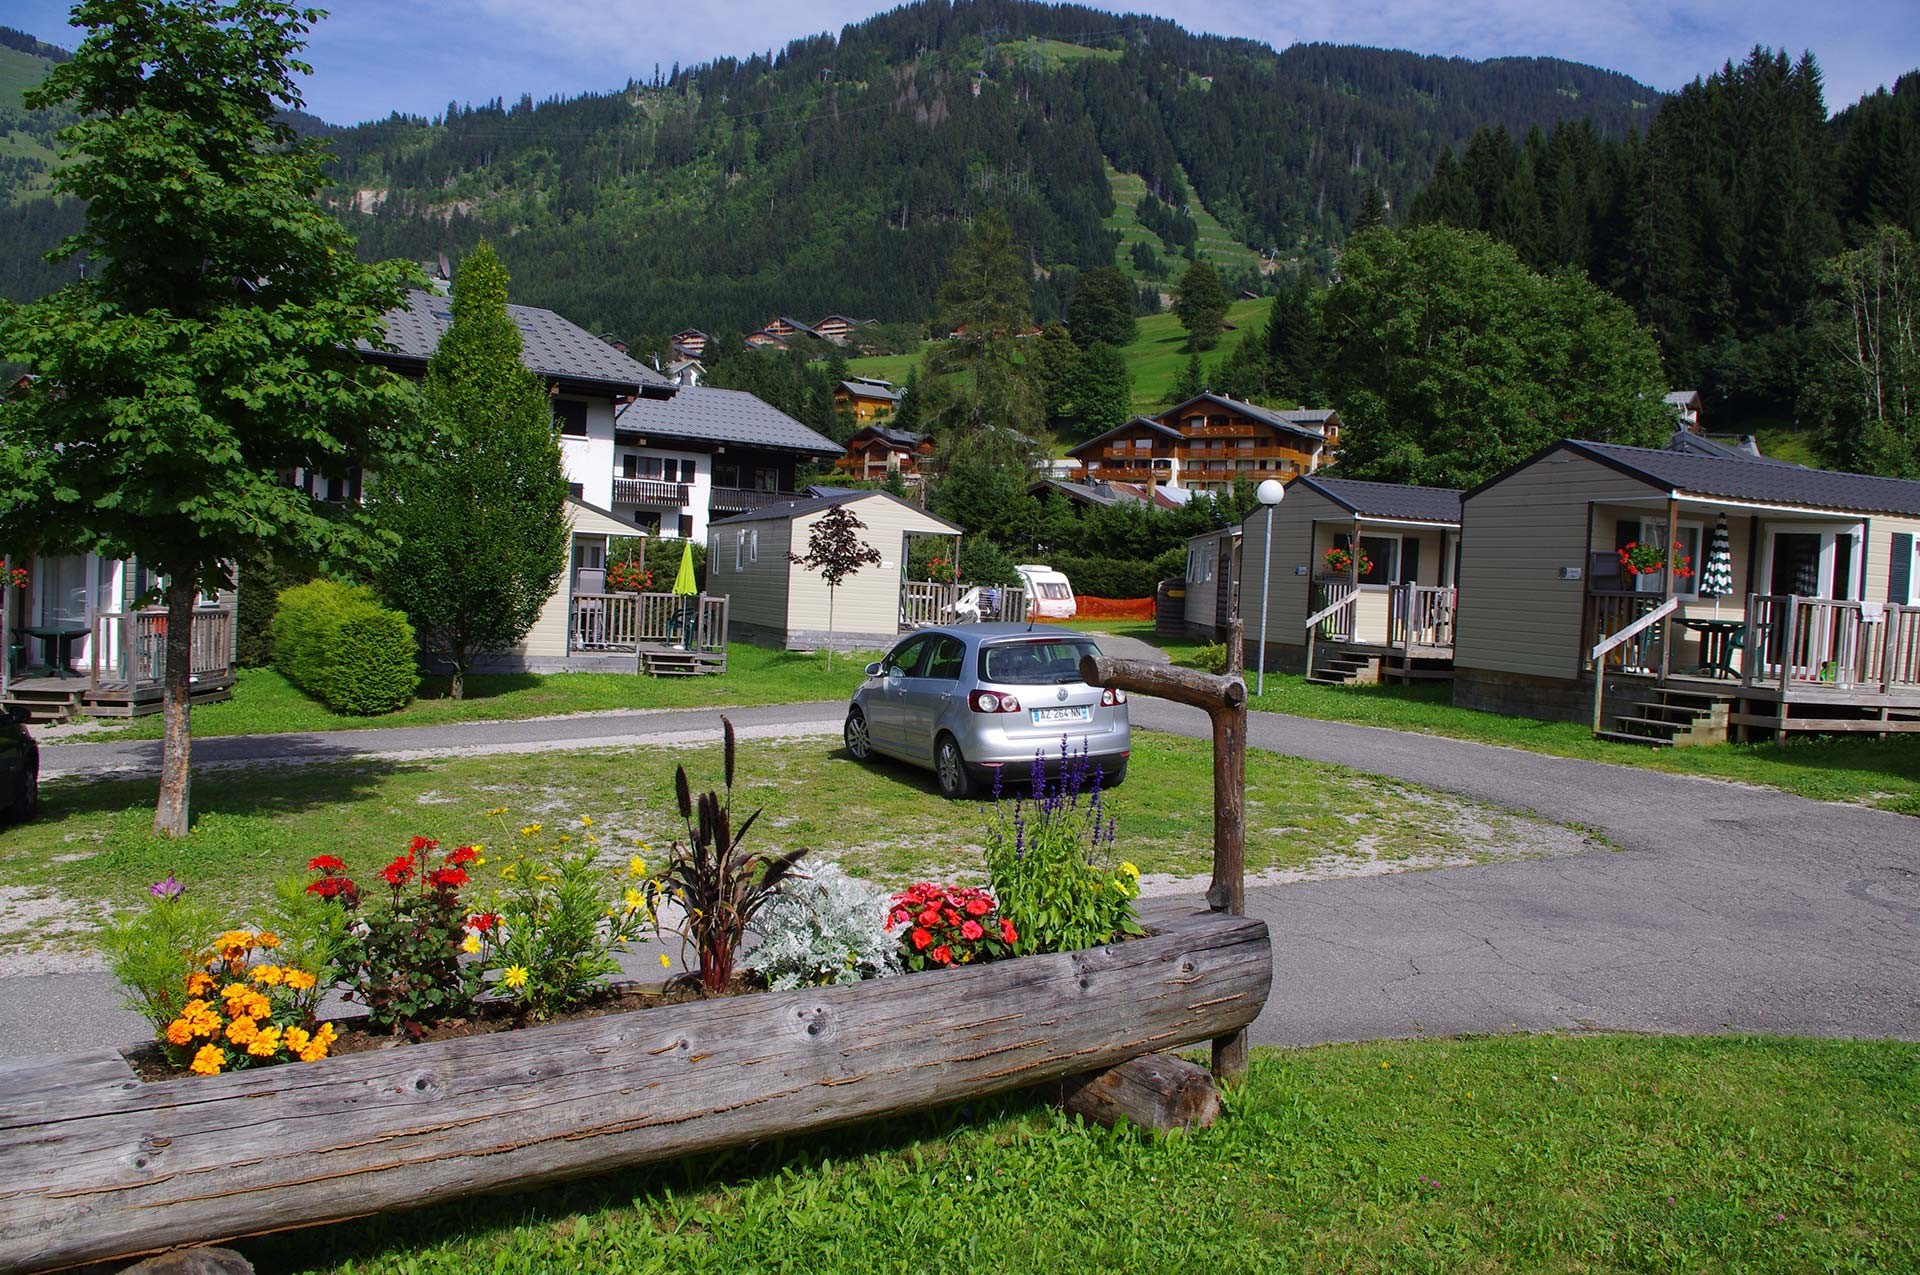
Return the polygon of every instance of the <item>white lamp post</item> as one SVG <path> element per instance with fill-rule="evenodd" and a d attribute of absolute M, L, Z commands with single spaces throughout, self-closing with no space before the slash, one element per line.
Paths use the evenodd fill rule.
<path fill-rule="evenodd" d="M 1256 498 L 1265 508 L 1265 537 L 1258 653 L 1256 695 L 1264 694 L 1264 669 L 1267 644 L 1267 625 L 1270 584 L 1272 518 L 1274 510 L 1284 497 L 1285 486 L 1276 479 L 1266 479 L 1256 487 Z"/>

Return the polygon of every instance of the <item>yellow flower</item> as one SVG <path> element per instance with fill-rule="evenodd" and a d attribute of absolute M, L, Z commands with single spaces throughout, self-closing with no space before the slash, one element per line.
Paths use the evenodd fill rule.
<path fill-rule="evenodd" d="M 517 864 L 509 864 L 501 870 L 501 877 L 505 880 L 513 880 L 517 878 Z"/>
<path fill-rule="evenodd" d="M 284 970 L 284 977 L 285 985 L 294 991 L 304 991 L 312 989 L 316 984 L 317 980 L 314 974 L 295 968 L 289 967 Z"/>
<path fill-rule="evenodd" d="M 520 830 L 521 835 L 525 837 L 530 837 L 541 831 L 542 825 L 536 822 L 523 826 Z"/>
<path fill-rule="evenodd" d="M 280 985 L 285 979 L 285 972 L 281 967 L 270 965 L 262 965 L 254 968 L 251 972 L 252 980 L 261 985 L 270 987 Z"/>
<path fill-rule="evenodd" d="M 281 1028 L 272 1025 L 260 1030 L 247 1047 L 247 1052 L 253 1056 L 266 1058 L 271 1057 L 279 1051 L 281 1044 Z"/>
<path fill-rule="evenodd" d="M 261 931 L 254 936 L 254 940 L 257 945 L 266 949 L 274 949 L 281 946 L 281 939 L 274 933 L 270 931 Z"/>
<path fill-rule="evenodd" d="M 623 894 L 623 901 L 628 911 L 637 911 L 644 907 L 645 899 L 637 889 L 628 888 Z"/>
<path fill-rule="evenodd" d="M 258 1028 L 254 1018 L 243 1016 L 234 1019 L 228 1026 L 226 1032 L 227 1038 L 235 1044 L 245 1046 L 258 1036 Z"/>
<path fill-rule="evenodd" d="M 184 1046 L 190 1042 L 196 1034 L 187 1020 L 183 1018 L 176 1018 L 165 1028 L 165 1035 L 168 1042 L 175 1046 Z"/>
<path fill-rule="evenodd" d="M 324 1046 L 333 1044 L 337 1038 L 337 1032 L 331 1021 L 322 1024 L 315 1034 L 314 1039 Z"/>
<path fill-rule="evenodd" d="M 235 982 L 227 985 L 221 989 L 221 997 L 230 1005 L 239 1000 L 252 994 L 252 990 L 245 983 Z"/>
<path fill-rule="evenodd" d="M 502 974 L 501 981 L 507 987 L 516 989 L 524 987 L 528 981 L 528 971 L 523 967 L 517 964 L 508 967 Z"/>
<path fill-rule="evenodd" d="M 243 930 L 230 930 L 220 935 L 215 941 L 214 945 L 216 949 L 223 951 L 234 948 L 245 950 L 253 945 L 253 936 L 251 932 Z"/>
<path fill-rule="evenodd" d="M 219 1073 L 226 1064 L 227 1058 L 224 1050 L 210 1044 L 199 1049 L 192 1061 L 190 1069 L 194 1074 L 211 1075 Z"/>
<path fill-rule="evenodd" d="M 284 1045 L 291 1052 L 298 1055 L 308 1047 L 311 1039 L 310 1035 L 305 1029 L 295 1026 L 289 1026 L 284 1031 Z"/>
<path fill-rule="evenodd" d="M 647 870 L 645 860 L 637 855 L 629 859 L 628 875 L 638 878 L 647 876 Z"/>
<path fill-rule="evenodd" d="M 326 1058 L 328 1051 L 328 1046 L 316 1037 L 305 1047 L 298 1051 L 299 1061 L 312 1062 Z"/>
<path fill-rule="evenodd" d="M 481 949 L 481 941 L 477 935 L 469 934 L 462 942 L 460 946 L 462 951 L 471 954 L 477 954 Z"/>
<path fill-rule="evenodd" d="M 271 1002 L 264 996 L 254 992 L 240 1007 L 245 1015 L 257 1019 L 270 1017 L 271 1012 Z"/>
<path fill-rule="evenodd" d="M 664 953 L 660 955 L 659 960 L 663 968 L 671 968 L 672 963 L 670 957 Z"/>
<path fill-rule="evenodd" d="M 1120 866 L 1120 871 L 1132 878 L 1137 880 L 1140 874 L 1139 868 L 1130 862 L 1123 862 Z"/>
<path fill-rule="evenodd" d="M 490 809 L 485 812 L 485 817 L 493 817 L 502 815 L 508 812 L 508 808 L 503 806 Z"/>
<path fill-rule="evenodd" d="M 581 816 L 581 824 L 586 827 L 592 827 L 594 823 L 593 819 L 589 816 L 583 816 Z"/>

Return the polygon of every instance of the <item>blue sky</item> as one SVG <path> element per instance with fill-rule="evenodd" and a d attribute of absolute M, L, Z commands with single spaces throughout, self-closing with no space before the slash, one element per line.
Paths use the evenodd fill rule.
<path fill-rule="evenodd" d="M 710 0 L 691 5 L 639 0 L 319 0 L 333 14 L 315 31 L 308 57 L 316 71 L 307 88 L 309 110 L 338 124 L 383 117 L 391 111 L 436 114 L 447 102 L 558 95 L 613 88 L 662 68 L 778 47 L 794 37 L 841 28 L 887 6 L 888 0 Z M 1114 6 L 1170 17 L 1192 30 L 1256 38 L 1278 47 L 1309 41 L 1375 45 L 1474 58 L 1545 54 L 1616 69 L 1663 90 L 1677 87 L 1760 44 L 1815 52 L 1825 75 L 1828 107 L 1834 110 L 1920 66 L 1920 16 L 1911 0 L 1673 0 L 1468 0 L 1192 0 L 1176 3 L 1135 2 Z M 5 0 L 0 21 L 71 48 L 78 34 L 65 25 L 68 5 L 57 0 Z"/>

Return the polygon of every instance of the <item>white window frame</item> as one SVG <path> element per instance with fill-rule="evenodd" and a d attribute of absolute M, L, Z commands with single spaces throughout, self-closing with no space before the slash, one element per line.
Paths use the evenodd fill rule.
<path fill-rule="evenodd" d="M 1638 544 L 1655 543 L 1667 551 L 1675 538 L 1686 545 L 1691 537 L 1692 548 L 1690 554 L 1693 575 L 1689 577 L 1674 577 L 1673 597 L 1682 601 L 1696 601 L 1700 599 L 1699 588 L 1700 578 L 1704 565 L 1704 553 L 1708 543 L 1704 522 L 1682 518 L 1678 523 L 1678 532 L 1670 538 L 1666 533 L 1666 519 L 1662 517 L 1642 517 L 1639 523 Z M 1663 572 L 1654 572 L 1634 577 L 1634 591 L 1644 593 L 1661 593 Z"/>
<path fill-rule="evenodd" d="M 749 562 L 758 563 L 758 536 L 757 527 L 746 533 L 749 537 Z"/>
<path fill-rule="evenodd" d="M 734 569 L 737 573 L 742 570 L 743 558 L 743 549 L 746 532 L 743 530 L 736 532 L 734 540 Z"/>

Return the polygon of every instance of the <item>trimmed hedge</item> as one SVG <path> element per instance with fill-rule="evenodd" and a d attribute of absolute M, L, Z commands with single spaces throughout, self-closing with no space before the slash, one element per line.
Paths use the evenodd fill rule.
<path fill-rule="evenodd" d="M 419 684 L 416 637 L 404 614 L 380 606 L 369 588 L 322 579 L 281 592 L 272 626 L 274 665 L 293 684 L 337 713 L 362 716 L 380 715 L 400 709 L 411 700 Z"/>

